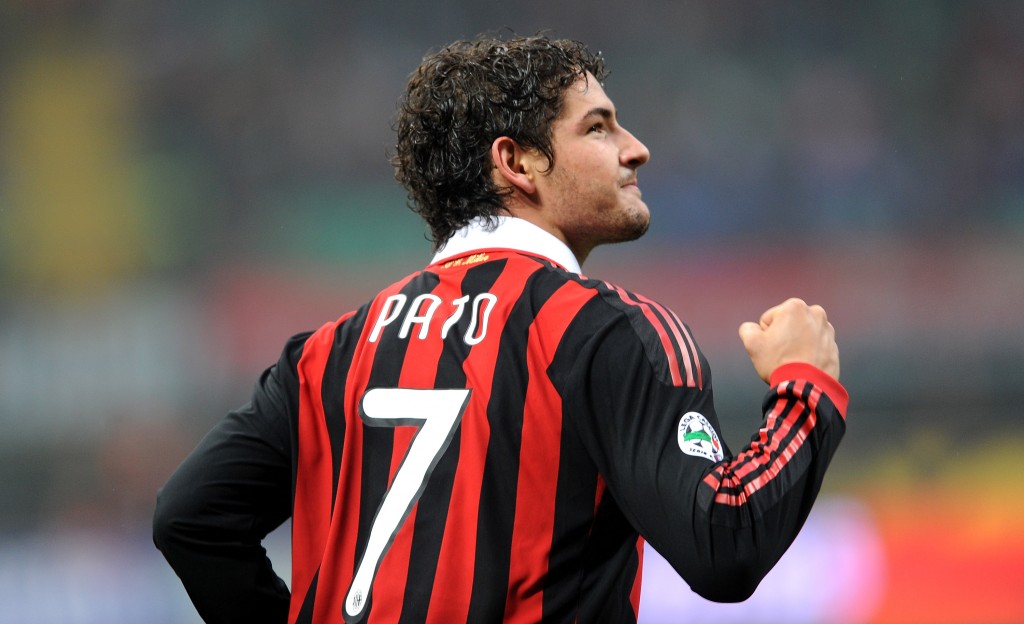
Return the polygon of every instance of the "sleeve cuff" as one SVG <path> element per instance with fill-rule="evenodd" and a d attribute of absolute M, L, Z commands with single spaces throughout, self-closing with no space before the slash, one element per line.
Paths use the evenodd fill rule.
<path fill-rule="evenodd" d="M 847 390 L 833 377 L 813 365 L 801 362 L 794 362 L 781 365 L 771 373 L 769 384 L 773 388 L 788 380 L 801 379 L 806 380 L 821 388 L 833 403 L 845 420 L 849 398 Z"/>

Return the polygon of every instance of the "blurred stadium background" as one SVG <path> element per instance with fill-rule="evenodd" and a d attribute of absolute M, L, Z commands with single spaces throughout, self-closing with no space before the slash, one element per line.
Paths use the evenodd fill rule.
<path fill-rule="evenodd" d="M 652 230 L 640 243 L 595 251 L 585 270 L 660 299 L 689 321 L 714 367 L 725 438 L 736 448 L 754 430 L 762 391 L 735 335 L 737 325 L 791 294 L 825 305 L 839 330 L 844 382 L 852 393 L 848 434 L 805 532 L 750 602 L 716 606 L 693 596 L 652 551 L 647 560 L 641 622 L 1021 622 L 1024 613 L 1024 2 L 855 2 L 485 2 L 470 0 L 281 3 L 262 0 L 5 0 L 0 15 L 0 621 L 26 623 L 196 622 L 185 595 L 149 540 L 154 491 L 215 419 L 247 399 L 253 382 L 293 332 L 316 326 L 359 304 L 376 287 L 425 263 L 429 247 L 387 164 L 391 118 L 406 77 L 426 51 L 453 39 L 506 27 L 524 35 L 543 29 L 585 41 L 606 55 L 613 72 L 606 85 L 626 126 L 648 144 L 654 157 L 639 179 L 654 216 Z M 268 541 L 283 576 L 288 574 L 286 526 Z"/>

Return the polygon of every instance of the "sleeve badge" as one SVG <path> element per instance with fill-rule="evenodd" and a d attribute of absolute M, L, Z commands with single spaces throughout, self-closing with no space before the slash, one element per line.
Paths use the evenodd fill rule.
<path fill-rule="evenodd" d="M 679 421 L 677 438 L 680 449 L 685 453 L 692 456 L 701 457 L 715 462 L 720 461 L 724 458 L 723 448 L 717 433 L 706 417 L 699 413 L 690 411 L 684 414 Z"/>

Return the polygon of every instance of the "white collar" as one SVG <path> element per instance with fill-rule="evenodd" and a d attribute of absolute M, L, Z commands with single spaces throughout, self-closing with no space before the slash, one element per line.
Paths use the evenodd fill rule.
<path fill-rule="evenodd" d="M 452 235 L 435 255 L 431 264 L 466 254 L 477 249 L 511 249 L 541 256 L 550 260 L 570 271 L 578 274 L 582 273 L 579 262 L 565 243 L 549 232 L 523 219 L 509 216 L 495 216 L 496 227 L 488 227 L 486 218 L 478 217 Z"/>

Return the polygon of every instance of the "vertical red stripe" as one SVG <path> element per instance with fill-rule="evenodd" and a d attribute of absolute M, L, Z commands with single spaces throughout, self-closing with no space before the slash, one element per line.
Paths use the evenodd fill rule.
<path fill-rule="evenodd" d="M 597 481 L 595 492 L 594 511 L 594 517 L 596 517 L 598 510 L 603 499 L 603 496 L 606 488 L 606 484 L 602 477 L 599 474 Z"/>
<path fill-rule="evenodd" d="M 487 408 L 490 398 L 501 335 L 513 307 L 520 297 L 529 276 L 540 268 L 534 263 L 511 259 L 490 290 L 499 297 L 490 317 L 488 338 L 473 347 L 463 365 L 467 380 L 467 387 L 473 390 L 462 420 L 460 438 L 461 452 L 453 486 L 450 506 L 432 591 L 432 599 L 426 619 L 429 623 L 444 624 L 467 621 L 471 598 L 478 526 L 478 515 L 486 454 L 490 433 L 487 418 Z"/>
<path fill-rule="evenodd" d="M 689 353 L 694 353 L 693 345 L 681 322 L 675 314 L 660 304 L 643 296 L 638 296 L 637 299 L 656 309 L 662 316 L 675 339 L 680 351 L 680 358 L 684 366 L 686 374 L 686 385 L 690 387 L 697 385 L 696 379 L 699 374 L 699 370 L 695 373 L 689 357 Z M 698 362 L 698 358 L 694 357 L 694 362 Z"/>
<path fill-rule="evenodd" d="M 389 624 L 398 621 L 402 611 L 409 569 L 415 522 L 418 507 L 417 503 L 396 535 L 380 565 L 372 587 L 373 609 L 368 620 L 368 624 Z M 444 344 L 433 332 L 440 332 L 440 323 L 436 321 L 430 325 L 431 333 L 426 340 L 418 340 L 418 329 L 411 332 L 408 346 L 398 384 L 402 388 L 432 388 Z M 395 433 L 389 481 L 389 487 L 418 429 L 413 426 L 403 426 L 395 428 Z M 443 282 L 435 292 L 447 303 L 459 297 L 452 288 L 445 288 Z M 434 319 L 445 319 L 452 311 L 445 310 L 443 303 L 434 313 Z"/>
<path fill-rule="evenodd" d="M 703 390 L 703 383 L 702 368 L 700 363 L 700 359 L 696 345 L 690 333 L 682 321 L 674 311 L 668 310 L 671 314 L 685 338 L 687 345 L 692 356 L 696 367 L 698 388 Z"/>
<path fill-rule="evenodd" d="M 696 383 L 697 389 L 703 389 L 703 379 L 702 370 L 698 353 L 695 342 L 686 326 L 680 318 L 674 311 L 659 304 L 651 302 L 659 307 L 672 327 L 673 332 L 679 342 L 683 358 L 688 370 L 690 370 L 690 364 L 687 354 L 692 357 L 694 370 L 693 373 Z"/>
<path fill-rule="evenodd" d="M 506 622 L 539 622 L 543 615 L 543 580 L 547 573 L 554 526 L 554 511 L 560 455 L 562 416 L 562 399 L 548 378 L 547 370 L 565 331 L 582 306 L 597 294 L 594 289 L 583 289 L 577 282 L 566 282 L 545 304 L 530 327 L 528 341 L 528 379 L 524 407 L 521 448 L 526 457 L 520 461 L 511 549 L 508 590 L 505 617 Z"/>
<path fill-rule="evenodd" d="M 414 506 L 405 523 L 399 530 L 381 562 L 372 587 L 373 608 L 369 615 L 368 624 L 384 624 L 397 622 L 401 614 L 412 543 L 413 527 L 416 514 L 416 506 Z M 417 427 L 409 426 L 395 427 L 393 452 L 389 480 L 389 486 L 417 431 Z"/>
<path fill-rule="evenodd" d="M 644 540 L 641 536 L 637 541 L 636 546 L 638 561 L 637 570 L 630 595 L 630 599 L 635 617 L 639 620 L 639 611 L 641 594 L 643 565 L 644 557 Z"/>
<path fill-rule="evenodd" d="M 666 323 L 676 340 L 676 344 L 679 348 L 680 353 L 679 357 L 684 366 L 686 375 L 686 386 L 693 387 L 696 385 L 695 374 L 689 357 L 687 357 L 689 351 L 688 346 L 680 331 L 679 327 L 674 323 L 672 315 L 661 305 L 650 301 L 649 305 L 658 310 L 666 319 Z M 668 354 L 670 358 L 676 357 L 674 352 Z"/>
<path fill-rule="evenodd" d="M 378 343 L 366 340 L 386 297 L 401 290 L 411 276 L 380 293 L 370 307 L 368 321 L 363 327 L 346 380 L 343 410 L 346 421 L 344 445 L 342 452 L 334 509 L 330 518 L 329 537 L 320 554 L 321 559 L 312 619 L 314 623 L 336 622 L 340 617 L 344 596 L 353 578 L 355 563 L 355 548 L 359 528 L 362 456 L 363 450 L 363 427 L 358 410 L 359 401 L 365 391 Z M 296 508 L 303 501 L 297 497 Z M 300 450 L 300 456 L 307 454 Z"/>
<path fill-rule="evenodd" d="M 355 558 L 355 547 L 358 530 L 360 510 L 360 488 L 363 446 L 363 428 L 358 415 L 358 402 L 364 390 L 376 344 L 361 342 L 348 377 L 345 396 L 346 430 L 334 510 L 331 519 L 331 535 L 324 552 L 319 575 L 313 617 L 313 623 L 335 622 L 340 616 L 343 599 L 354 574 Z"/>
<path fill-rule="evenodd" d="M 318 567 L 328 539 L 332 493 L 332 452 L 322 404 L 322 376 L 333 342 L 336 324 L 332 323 L 322 327 L 307 340 L 297 367 L 299 386 L 298 445 L 300 450 L 297 463 L 296 500 L 302 503 L 294 505 L 293 518 L 292 597 L 289 612 L 289 621 L 295 621 Z"/>

